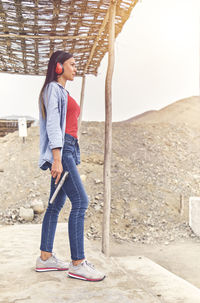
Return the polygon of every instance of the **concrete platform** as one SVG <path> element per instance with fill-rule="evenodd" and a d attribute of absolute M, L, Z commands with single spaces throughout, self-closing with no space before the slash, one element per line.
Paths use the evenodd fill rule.
<path fill-rule="evenodd" d="M 85 239 L 85 243 L 87 259 L 94 264 L 98 268 L 107 274 L 106 279 L 100 282 L 94 283 L 72 279 L 67 277 L 66 272 L 56 272 L 36 273 L 34 269 L 36 257 L 39 255 L 39 246 L 41 225 L 33 225 L 0 226 L 0 303 L 62 303 L 70 302 L 77 303 L 98 303 L 102 302 L 107 303 L 113 302 L 127 303 L 131 302 L 138 303 L 200 303 L 200 290 L 184 280 L 180 278 L 148 259 L 142 256 L 128 257 L 118 257 L 106 259 L 101 253 L 93 248 L 93 242 Z M 68 243 L 67 224 L 63 223 L 58 225 L 54 249 L 58 257 L 70 260 L 70 255 Z"/>

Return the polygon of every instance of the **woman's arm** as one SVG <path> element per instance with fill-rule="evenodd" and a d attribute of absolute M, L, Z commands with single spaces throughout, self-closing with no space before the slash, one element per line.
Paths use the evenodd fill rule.
<path fill-rule="evenodd" d="M 46 110 L 46 128 L 48 136 L 49 141 L 49 145 L 52 151 L 53 157 L 53 161 L 51 170 L 51 174 L 53 178 L 56 178 L 55 183 L 56 184 L 57 184 L 60 178 L 61 174 L 63 170 L 61 159 L 62 137 L 62 131 L 60 125 L 60 118 L 61 120 L 60 113 L 58 104 L 59 102 L 59 98 L 61 98 L 59 90 L 59 88 L 55 83 L 51 82 L 52 83 L 49 83 L 44 96 L 44 102 Z"/>
<path fill-rule="evenodd" d="M 63 144 L 62 136 L 62 132 L 60 124 L 61 114 L 59 110 L 59 100 L 61 96 L 58 85 L 52 82 L 47 85 L 44 96 L 44 101 L 46 112 L 46 128 L 48 136 L 49 142 L 49 146 L 51 150 L 57 148 L 62 148 Z"/>
<path fill-rule="evenodd" d="M 54 148 L 56 149 L 52 149 L 53 157 L 54 160 L 52 164 L 51 170 L 51 174 L 53 178 L 56 178 L 55 182 L 55 186 L 57 184 L 60 178 L 61 174 L 63 170 L 61 159 L 61 157 L 60 148 Z"/>

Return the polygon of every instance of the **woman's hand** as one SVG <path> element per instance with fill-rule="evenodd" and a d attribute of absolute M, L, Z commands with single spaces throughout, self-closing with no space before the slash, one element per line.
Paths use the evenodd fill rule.
<path fill-rule="evenodd" d="M 54 149 L 52 150 L 54 161 L 52 164 L 51 170 L 51 174 L 53 178 L 56 178 L 55 183 L 56 186 L 59 181 L 63 170 L 61 159 L 60 151 L 59 147 L 58 149 Z"/>

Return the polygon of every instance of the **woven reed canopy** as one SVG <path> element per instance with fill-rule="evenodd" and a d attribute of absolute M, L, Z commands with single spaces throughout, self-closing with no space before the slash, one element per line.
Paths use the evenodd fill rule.
<path fill-rule="evenodd" d="M 111 1 L 105 0 L 77 0 L 73 1 L 67 0 L 0 0 L 0 72 L 35 75 L 45 75 L 49 58 L 52 53 L 57 50 L 62 50 L 73 53 L 76 60 L 78 70 L 77 75 L 92 74 L 97 75 L 97 71 L 101 61 L 108 49 L 108 33 L 109 6 Z M 115 36 L 120 33 L 132 10 L 138 0 L 118 0 L 116 3 Z"/>

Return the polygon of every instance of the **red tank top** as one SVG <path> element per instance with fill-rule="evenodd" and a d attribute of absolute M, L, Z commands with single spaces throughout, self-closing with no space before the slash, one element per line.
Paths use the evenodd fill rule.
<path fill-rule="evenodd" d="M 74 137 L 77 138 L 78 126 L 78 118 L 80 114 L 80 107 L 73 98 L 69 95 L 68 96 L 67 112 L 66 117 L 66 126 L 65 133 L 69 134 Z"/>

